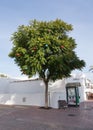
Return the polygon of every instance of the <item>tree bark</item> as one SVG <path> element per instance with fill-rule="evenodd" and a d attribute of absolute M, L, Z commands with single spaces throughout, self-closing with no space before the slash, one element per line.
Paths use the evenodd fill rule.
<path fill-rule="evenodd" d="M 48 108 L 48 81 L 44 81 L 45 85 L 45 108 Z"/>

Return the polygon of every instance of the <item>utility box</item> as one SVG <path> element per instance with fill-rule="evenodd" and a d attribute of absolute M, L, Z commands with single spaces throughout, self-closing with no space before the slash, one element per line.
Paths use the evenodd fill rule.
<path fill-rule="evenodd" d="M 66 101 L 64 100 L 58 100 L 58 106 L 59 110 L 61 108 L 66 108 L 68 106 Z"/>

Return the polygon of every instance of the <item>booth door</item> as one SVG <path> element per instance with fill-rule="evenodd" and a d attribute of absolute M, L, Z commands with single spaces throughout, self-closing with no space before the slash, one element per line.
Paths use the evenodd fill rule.
<path fill-rule="evenodd" d="M 78 87 L 68 87 L 66 88 L 67 96 L 67 101 L 68 105 L 79 105 L 79 94 Z"/>

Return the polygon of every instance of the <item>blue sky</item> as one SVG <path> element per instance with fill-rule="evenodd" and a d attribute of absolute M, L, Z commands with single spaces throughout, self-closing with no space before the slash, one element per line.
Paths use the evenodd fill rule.
<path fill-rule="evenodd" d="M 92 53 L 93 47 L 93 16 L 92 11 L 93 13 L 93 0 L 38 0 L 4 0 L 0 1 L 0 73 L 4 73 L 13 76 L 20 76 L 21 74 L 20 70 L 16 64 L 14 63 L 13 59 L 9 58 L 8 55 L 11 50 L 12 46 L 11 40 L 10 40 L 12 35 L 17 29 L 19 25 L 26 25 L 30 22 L 29 21 L 34 19 L 47 21 L 51 20 L 55 20 L 57 18 L 61 19 L 66 22 L 73 25 L 74 30 L 71 33 L 72 37 L 76 40 L 77 45 L 76 52 L 78 56 L 86 62 L 86 66 L 83 70 L 82 72 L 86 73 L 91 77 L 93 74 L 89 72 L 89 68 L 92 64 L 93 65 Z"/>

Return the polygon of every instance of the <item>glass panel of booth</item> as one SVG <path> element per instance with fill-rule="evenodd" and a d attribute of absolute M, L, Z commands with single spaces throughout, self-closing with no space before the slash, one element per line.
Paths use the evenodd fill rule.
<path fill-rule="evenodd" d="M 67 91 L 68 91 L 68 96 L 67 99 L 68 97 L 67 101 L 68 99 L 68 105 L 75 105 L 76 104 L 76 100 L 75 89 L 74 87 L 69 87 Z"/>
<path fill-rule="evenodd" d="M 66 87 L 67 101 L 68 105 L 77 105 L 75 106 L 79 105 L 79 88 L 77 87 L 81 86 L 79 82 L 75 83 L 68 83 L 66 86 Z"/>

